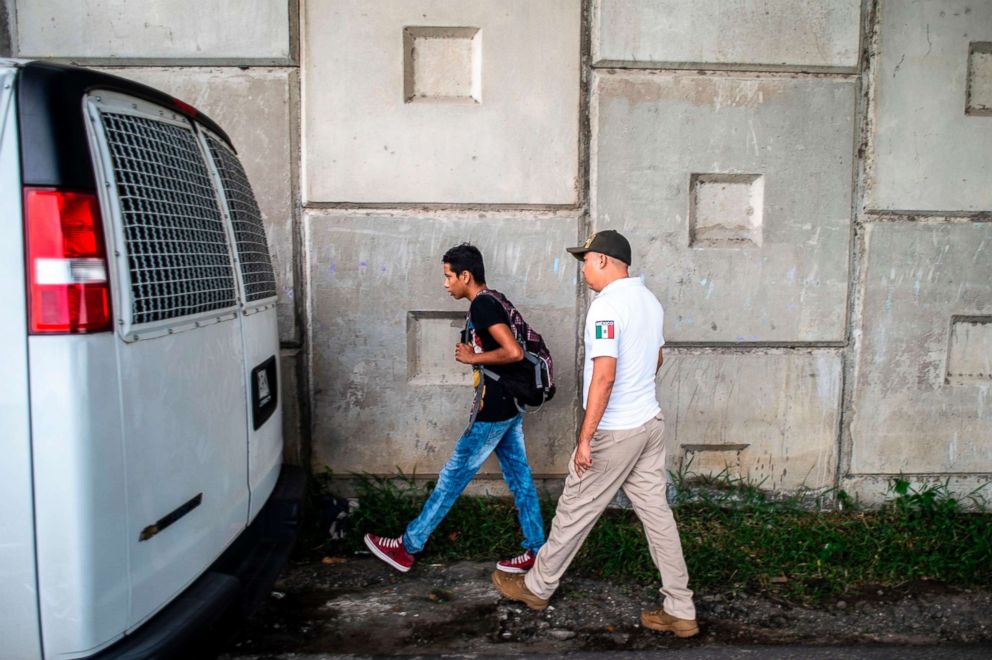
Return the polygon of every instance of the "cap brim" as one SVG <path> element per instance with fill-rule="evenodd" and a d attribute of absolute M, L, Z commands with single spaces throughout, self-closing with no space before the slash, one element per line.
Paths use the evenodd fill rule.
<path fill-rule="evenodd" d="M 590 248 L 579 246 L 581 247 L 566 248 L 566 251 L 573 255 L 576 259 L 582 261 L 584 257 L 584 254 L 590 251 Z"/>

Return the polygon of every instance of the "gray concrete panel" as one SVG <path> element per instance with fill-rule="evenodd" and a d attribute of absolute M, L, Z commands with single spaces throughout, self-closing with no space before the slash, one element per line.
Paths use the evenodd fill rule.
<path fill-rule="evenodd" d="M 311 202 L 402 203 L 408 202 L 530 204 L 574 204 L 577 198 L 580 29 L 580 0 L 502 0 L 465 0 L 455 3 L 438 0 L 332 0 L 306 4 L 303 17 L 304 195 Z"/>
<path fill-rule="evenodd" d="M 305 441 L 299 385 L 298 372 L 303 355 L 301 349 L 282 349 L 280 353 L 280 369 L 281 381 L 280 394 L 282 398 L 283 416 L 283 462 L 295 465 L 306 465 Z"/>
<path fill-rule="evenodd" d="M 980 109 L 985 101 L 985 81 L 992 77 L 992 57 L 986 57 L 982 48 L 971 48 L 971 44 L 992 42 L 992 3 L 963 0 L 884 0 L 880 3 L 879 52 L 874 87 L 875 101 L 873 147 L 868 203 L 872 209 L 934 211 L 979 211 L 992 209 L 992 113 L 968 112 L 969 71 L 974 102 Z"/>
<path fill-rule="evenodd" d="M 314 467 L 329 466 L 337 475 L 357 471 L 392 474 L 399 468 L 408 473 L 437 474 L 467 423 L 473 390 L 461 377 L 469 368 L 454 362 L 453 353 L 459 330 L 452 321 L 467 314 L 468 301 L 454 301 L 443 288 L 441 256 L 450 247 L 469 240 L 483 251 L 489 285 L 505 293 L 532 325 L 545 337 L 554 359 L 558 392 L 554 400 L 525 420 L 529 456 L 534 473 L 560 472 L 574 443 L 576 387 L 575 356 L 577 264 L 563 249 L 576 241 L 578 218 L 541 214 L 510 217 L 485 213 L 469 215 L 430 214 L 410 215 L 389 214 L 349 215 L 344 213 L 311 211 L 305 214 L 309 290 L 313 447 Z M 482 473 L 500 472 L 494 458 L 483 466 Z M 410 339 L 418 331 L 427 337 Z"/>
<path fill-rule="evenodd" d="M 632 239 L 634 271 L 645 274 L 645 281 L 667 307 L 666 338 L 677 341 L 753 342 L 772 341 L 843 341 L 848 277 L 853 138 L 854 84 L 834 79 L 722 76 L 638 72 L 596 73 L 593 86 L 592 211 L 595 229 L 616 228 Z"/>
<path fill-rule="evenodd" d="M 721 0 L 596 0 L 593 5 L 599 31 L 593 35 L 595 63 L 656 64 L 701 64 L 818 67 L 856 69 L 858 61 L 860 16 L 860 0 L 738 0 L 732 3 Z"/>
<path fill-rule="evenodd" d="M 268 59 L 288 59 L 290 55 L 289 22 L 289 3 L 284 0 L 174 0 L 150 3 L 124 0 L 48 0 L 44 2 L 13 0 L 16 5 L 17 35 L 17 55 L 21 57 L 101 58 Z"/>
<path fill-rule="evenodd" d="M 10 11 L 8 7 L 8 0 L 4 0 L 0 2 L 0 57 L 10 57 L 12 54 L 12 45 Z"/>
<path fill-rule="evenodd" d="M 290 96 L 295 73 L 288 69 L 266 68 L 130 68 L 104 70 L 159 88 L 196 107 L 221 125 L 233 141 L 256 195 L 265 224 L 277 281 L 280 340 L 298 341 L 294 297 L 295 293 L 293 229 L 294 199 L 291 161 L 293 157 L 291 147 L 293 124 Z"/>
<path fill-rule="evenodd" d="M 992 493 L 992 475 L 987 474 L 961 475 L 856 475 L 843 478 L 839 486 L 862 506 L 869 507 L 879 507 L 887 501 L 893 500 L 896 496 L 892 489 L 896 478 L 902 478 L 910 482 L 910 488 L 918 490 L 929 487 L 946 486 L 948 492 L 958 499 L 959 503 L 963 508 L 971 510 L 988 510 L 989 497 Z"/>
<path fill-rule="evenodd" d="M 725 469 L 731 478 L 741 477 L 765 489 L 794 492 L 803 488 L 817 489 L 833 486 L 836 475 L 842 364 L 840 351 L 834 350 L 797 350 L 773 349 L 751 352 L 715 352 L 711 350 L 676 348 L 667 350 L 657 393 L 665 416 L 670 470 L 686 469 L 693 474 L 718 474 Z"/>
<path fill-rule="evenodd" d="M 907 473 L 992 473 L 992 376 L 989 372 L 987 350 L 992 344 L 992 224 L 878 224 L 867 227 L 867 264 L 851 427 L 852 474 Z"/>

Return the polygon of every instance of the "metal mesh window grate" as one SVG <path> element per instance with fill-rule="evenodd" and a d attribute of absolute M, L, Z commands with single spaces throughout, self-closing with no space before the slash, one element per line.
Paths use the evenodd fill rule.
<path fill-rule="evenodd" d="M 247 302 L 276 296 L 276 284 L 261 214 L 243 167 L 236 155 L 225 145 L 215 138 L 208 136 L 207 141 L 221 178 L 230 210 Z"/>
<path fill-rule="evenodd" d="M 121 210 L 132 285 L 132 323 L 137 324 L 166 320 L 232 306 L 236 303 L 233 269 L 218 202 L 201 151 L 192 130 L 153 119 L 123 114 L 101 113 L 113 164 Z"/>

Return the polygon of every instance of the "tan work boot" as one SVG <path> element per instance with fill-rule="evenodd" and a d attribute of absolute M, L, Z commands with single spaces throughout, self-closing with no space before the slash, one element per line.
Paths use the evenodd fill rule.
<path fill-rule="evenodd" d="M 542 599 L 531 592 L 524 582 L 524 574 L 512 574 L 497 570 L 492 573 L 491 580 L 498 591 L 505 597 L 512 600 L 521 602 L 531 609 L 540 611 L 548 608 L 548 600 Z"/>
<path fill-rule="evenodd" d="M 646 627 L 656 631 L 673 632 L 677 637 L 685 638 L 694 636 L 699 633 L 699 628 L 695 619 L 683 619 L 675 617 L 667 613 L 662 609 L 654 611 L 643 611 L 641 614 L 641 623 Z"/>

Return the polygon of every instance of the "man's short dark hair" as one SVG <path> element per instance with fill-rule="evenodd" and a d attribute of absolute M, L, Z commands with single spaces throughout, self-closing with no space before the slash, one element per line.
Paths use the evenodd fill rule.
<path fill-rule="evenodd" d="M 468 271 L 473 277 L 476 283 L 485 285 L 485 269 L 482 255 L 478 248 L 468 243 L 463 243 L 446 251 L 442 258 L 442 263 L 448 264 L 452 272 L 459 276 L 464 271 Z"/>

